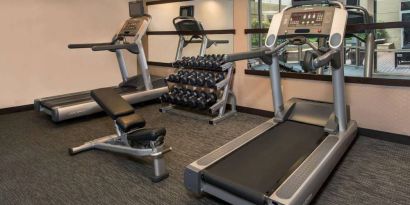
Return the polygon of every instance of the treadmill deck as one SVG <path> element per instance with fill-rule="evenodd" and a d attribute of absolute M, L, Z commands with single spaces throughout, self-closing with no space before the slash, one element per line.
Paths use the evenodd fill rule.
<path fill-rule="evenodd" d="M 285 121 L 263 133 L 253 140 L 206 169 L 203 172 L 203 179 L 205 182 L 221 188 L 233 194 L 241 196 L 246 199 L 257 204 L 263 204 L 265 196 L 271 195 L 288 176 L 310 155 L 326 136 L 323 127 L 301 123 L 293 121 Z"/>
<path fill-rule="evenodd" d="M 51 110 L 55 107 L 62 106 L 67 106 L 79 104 L 86 102 L 93 101 L 93 100 L 90 95 L 90 91 L 86 91 L 88 92 L 83 92 L 77 93 L 67 94 L 60 97 L 56 97 L 40 101 L 39 103 L 44 107 L 50 110 Z M 118 94 L 123 95 L 130 93 L 136 92 L 140 92 L 145 90 L 145 88 L 142 83 L 138 83 L 141 85 L 136 88 L 126 87 L 113 87 L 113 89 L 115 89 Z M 153 82 L 152 82 L 154 89 L 157 88 L 167 86 L 162 78 L 155 76 L 151 76 Z"/>

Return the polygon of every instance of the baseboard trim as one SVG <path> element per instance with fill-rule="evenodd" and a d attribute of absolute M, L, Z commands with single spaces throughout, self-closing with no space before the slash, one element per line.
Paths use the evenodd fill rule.
<path fill-rule="evenodd" d="M 17 106 L 13 107 L 5 108 L 0 109 L 0 115 L 4 114 L 8 114 L 20 112 L 33 110 L 34 109 L 34 105 L 33 104 L 29 104 L 27 105 Z"/>
<path fill-rule="evenodd" d="M 147 64 L 150 65 L 165 67 L 171 67 L 172 69 L 172 63 L 160 62 L 152 61 L 148 61 Z"/>
<path fill-rule="evenodd" d="M 396 143 L 407 145 L 410 145 L 410 136 L 399 134 L 382 131 L 364 128 L 359 128 L 358 132 L 360 136 L 364 136 L 375 139 Z M 256 115 L 266 117 L 273 117 L 275 112 L 260 109 L 242 106 L 237 106 L 237 111 L 243 113 Z M 20 106 L 5 108 L 0 109 L 0 115 L 9 114 L 27 111 L 34 110 L 34 104 L 29 104 Z M 139 103 L 135 106 L 140 106 L 153 104 L 158 103 L 158 100 L 151 100 L 143 103 Z"/>
<path fill-rule="evenodd" d="M 406 145 L 410 145 L 410 136 L 399 134 L 387 132 L 359 127 L 358 132 L 359 135 L 371 138 L 390 142 L 402 144 Z M 273 117 L 275 112 L 253 108 L 241 106 L 237 106 L 237 108 L 238 112 L 239 112 L 256 115 L 266 117 Z"/>
<path fill-rule="evenodd" d="M 370 138 L 377 139 L 390 142 L 402 144 L 406 145 L 410 145 L 410 136 L 399 134 L 387 132 L 376 130 L 364 128 L 359 128 L 359 133 L 361 136 L 365 136 Z"/>
<path fill-rule="evenodd" d="M 251 114 L 266 117 L 270 117 L 270 118 L 274 117 L 274 112 L 272 111 L 263 110 L 254 108 L 247 107 L 241 106 L 236 106 L 237 111 L 240 112 L 248 114 Z"/>

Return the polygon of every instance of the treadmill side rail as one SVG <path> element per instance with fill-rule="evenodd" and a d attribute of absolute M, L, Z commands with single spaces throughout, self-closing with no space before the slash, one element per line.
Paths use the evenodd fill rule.
<path fill-rule="evenodd" d="M 297 168 L 275 192 L 269 197 L 270 203 L 274 202 L 280 204 L 292 205 L 309 204 L 313 197 L 330 174 L 357 135 L 357 124 L 354 120 L 349 123 L 348 129 L 344 132 L 339 133 L 339 135 L 329 135 L 301 165 Z"/>

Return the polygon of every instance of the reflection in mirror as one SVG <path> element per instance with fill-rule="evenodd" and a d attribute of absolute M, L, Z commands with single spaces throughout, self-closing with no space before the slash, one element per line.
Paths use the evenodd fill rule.
<path fill-rule="evenodd" d="M 403 34 L 406 29 L 384 29 L 380 30 L 377 30 L 377 35 L 381 36 L 386 41 L 377 46 L 376 53 L 376 60 L 375 67 L 374 71 L 376 76 L 383 77 L 396 77 L 405 76 L 410 77 L 410 47 L 406 46 L 406 40 L 405 35 L 402 34 L 402 30 L 404 30 Z"/>
<path fill-rule="evenodd" d="M 233 52 L 233 34 L 214 34 L 194 35 L 186 33 L 180 36 L 175 32 L 180 30 L 184 31 L 217 30 L 228 30 L 233 29 L 233 0 L 222 0 L 218 1 L 210 0 L 198 0 L 192 1 L 178 2 L 152 5 L 148 7 L 148 12 L 152 17 L 152 21 L 149 30 L 151 32 L 166 31 L 165 35 L 148 35 L 148 56 L 149 61 L 153 62 L 170 63 L 183 56 L 196 56 L 202 54 L 221 54 Z M 188 8 L 188 6 L 193 6 L 193 17 L 179 18 L 180 14 L 180 8 Z M 175 18 L 175 26 L 173 21 Z"/>
<path fill-rule="evenodd" d="M 371 31 L 364 31 L 361 33 L 348 33 L 345 46 L 346 50 L 345 55 L 345 75 L 350 76 L 365 76 L 370 77 L 371 71 L 366 74 L 365 69 L 367 65 L 369 72 L 371 69 L 372 64 L 365 61 L 373 59 L 371 52 L 366 52 L 366 49 L 371 49 L 375 46 L 367 47 L 366 43 L 374 44 L 374 41 L 365 42 L 368 36 Z M 280 61 L 282 72 L 290 72 L 331 75 L 330 69 L 326 66 L 316 70 L 311 70 L 309 65 L 315 56 L 315 55 L 311 46 L 305 44 L 301 45 L 288 46 L 280 52 Z M 250 19 L 252 28 L 268 28 L 273 15 L 290 4 L 290 1 L 285 1 L 277 0 L 274 6 L 267 4 L 267 1 L 250 0 Z M 357 1 L 349 1 L 348 4 L 356 4 L 349 7 L 349 19 L 348 24 L 356 24 L 371 23 L 372 19 L 366 10 L 357 6 Z M 251 45 L 251 49 L 257 49 L 263 46 L 266 34 L 252 34 L 250 37 Z M 260 70 L 266 70 L 270 68 L 257 59 L 253 59 L 248 62 L 249 69 Z M 308 41 L 315 47 L 324 49 L 327 49 L 323 47 L 328 39 L 320 38 L 307 38 Z M 369 58 L 365 58 L 366 54 L 368 54 Z M 269 13 L 268 8 L 272 10 Z"/>
<path fill-rule="evenodd" d="M 348 32 L 345 41 L 345 76 L 367 77 L 390 78 L 410 78 L 410 28 L 398 29 L 360 30 L 362 31 Z M 390 22 L 410 21 L 410 1 L 402 0 L 385 1 L 383 0 L 363 0 L 361 1 L 346 1 L 349 6 L 349 21 L 347 25 Z M 280 58 L 283 72 L 312 73 L 329 75 L 331 70 L 325 67 L 313 72 L 308 71 L 304 66 L 309 59 L 311 48 L 306 45 L 302 46 L 289 46 L 286 50 L 282 50 Z M 251 28 L 255 29 L 262 28 L 268 28 L 273 15 L 286 6 L 288 1 L 280 0 L 249 0 L 250 4 L 250 12 L 249 20 Z M 249 35 L 249 41 L 250 49 L 253 50 L 263 47 L 266 34 L 262 33 L 254 33 Z M 248 64 L 248 69 L 257 70 L 267 70 L 270 68 L 258 59 L 251 59 Z M 322 39 L 316 39 L 310 38 L 309 41 L 316 46 L 319 46 Z M 367 14 L 370 18 L 365 18 Z M 361 9 L 357 6 L 359 6 L 365 9 Z"/>

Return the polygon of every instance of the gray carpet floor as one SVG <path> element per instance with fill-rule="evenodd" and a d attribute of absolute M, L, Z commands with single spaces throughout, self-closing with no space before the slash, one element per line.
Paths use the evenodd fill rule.
<path fill-rule="evenodd" d="M 173 147 L 173 151 L 165 155 L 171 177 L 154 185 L 147 177 L 151 175 L 152 168 L 149 160 L 142 160 L 100 151 L 90 151 L 74 156 L 68 156 L 67 148 L 114 132 L 112 122 L 108 117 L 102 115 L 56 124 L 52 123 L 47 116 L 31 111 L 4 115 L 0 115 L 0 204 L 149 204 L 174 205 L 181 204 L 225 204 L 221 201 L 211 197 L 196 198 L 187 192 L 183 185 L 183 170 L 186 165 L 266 120 L 262 117 L 240 113 L 236 117 L 228 119 L 215 126 L 209 125 L 205 122 L 170 114 L 158 113 L 159 105 L 149 105 L 138 109 L 138 113 L 146 118 L 148 127 L 158 127 L 163 126 L 167 128 L 166 143 Z M 410 204 L 410 150 L 408 146 L 373 139 L 360 136 L 316 198 L 314 204 Z"/>

